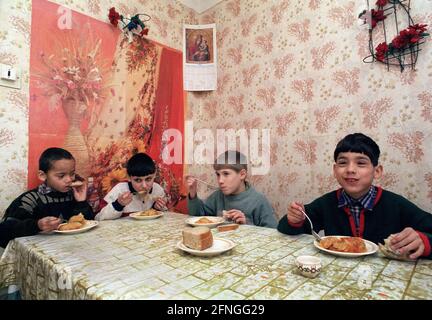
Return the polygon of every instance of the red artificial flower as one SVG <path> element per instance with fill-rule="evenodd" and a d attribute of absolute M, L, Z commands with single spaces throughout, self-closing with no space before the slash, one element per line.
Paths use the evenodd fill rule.
<path fill-rule="evenodd" d="M 147 28 L 143 29 L 140 33 L 141 36 L 146 35 L 148 34 L 149 30 L 150 29 Z"/>
<path fill-rule="evenodd" d="M 388 2 L 388 0 L 377 0 L 376 5 L 379 7 L 384 7 Z"/>
<path fill-rule="evenodd" d="M 407 46 L 407 45 L 411 45 L 416 43 L 422 39 L 425 35 L 424 33 L 426 30 L 426 26 L 428 25 L 422 24 L 416 24 L 412 26 L 410 26 L 406 29 L 402 30 L 396 38 L 392 40 L 392 45 L 394 48 L 401 49 Z"/>
<path fill-rule="evenodd" d="M 117 12 L 116 11 L 114 7 L 112 7 L 111 9 L 110 7 L 108 18 L 109 16 L 110 23 L 116 27 L 118 26 L 118 22 L 121 18 L 120 14 Z"/>
<path fill-rule="evenodd" d="M 427 29 L 427 24 L 414 24 L 416 25 L 409 26 L 408 30 L 409 29 L 412 29 L 416 31 L 421 34 L 422 33 L 424 33 Z"/>
<path fill-rule="evenodd" d="M 381 42 L 376 48 L 376 59 L 379 61 L 384 62 L 384 60 L 389 49 L 387 44 L 385 42 Z"/>
<path fill-rule="evenodd" d="M 379 21 L 382 21 L 387 18 L 386 17 L 383 10 L 376 10 L 372 9 L 371 12 L 371 25 L 372 29 L 375 28 L 375 27 Z"/>
<path fill-rule="evenodd" d="M 408 41 L 407 37 L 403 34 L 403 31 L 401 31 L 400 35 L 396 36 L 392 41 L 391 43 L 394 48 L 399 49 L 400 49 L 407 45 Z"/>

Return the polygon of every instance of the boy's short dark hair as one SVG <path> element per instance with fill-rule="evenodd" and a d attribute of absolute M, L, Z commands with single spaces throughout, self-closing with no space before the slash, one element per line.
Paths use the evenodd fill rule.
<path fill-rule="evenodd" d="M 54 162 L 60 160 L 65 159 L 70 160 L 74 160 L 74 158 L 70 152 L 64 149 L 56 147 L 52 147 L 45 150 L 41 155 L 39 159 L 39 170 L 40 170 L 46 173 L 52 168 Z"/>
<path fill-rule="evenodd" d="M 334 159 L 336 163 L 339 153 L 346 152 L 351 152 L 364 154 L 368 156 L 374 166 L 378 166 L 378 160 L 380 155 L 380 151 L 379 147 L 374 140 L 367 136 L 361 133 L 354 133 L 346 136 L 341 140 L 338 143 L 334 152 Z"/>
<path fill-rule="evenodd" d="M 247 170 L 247 160 L 246 156 L 241 153 L 242 152 L 229 150 L 219 155 L 215 162 L 213 166 L 214 170 L 231 169 L 237 172 L 239 172 L 243 169 Z"/>
<path fill-rule="evenodd" d="M 126 169 L 129 176 L 136 176 L 141 177 L 146 176 L 152 174 L 156 172 L 156 166 L 152 158 L 146 154 L 144 153 L 138 153 L 131 157 L 127 163 Z"/>

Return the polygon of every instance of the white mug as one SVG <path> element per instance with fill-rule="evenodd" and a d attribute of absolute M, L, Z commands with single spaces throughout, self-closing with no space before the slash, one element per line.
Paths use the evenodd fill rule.
<path fill-rule="evenodd" d="M 299 271 L 301 275 L 302 275 L 309 278 L 314 278 L 320 273 L 321 269 L 321 260 L 319 257 L 304 255 L 305 256 L 300 256 L 296 258 L 296 264 Z"/>

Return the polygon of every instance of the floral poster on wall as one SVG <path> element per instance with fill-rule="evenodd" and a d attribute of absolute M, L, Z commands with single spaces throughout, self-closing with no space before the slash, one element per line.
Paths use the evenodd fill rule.
<path fill-rule="evenodd" d="M 158 169 L 158 182 L 166 189 L 171 207 L 177 204 L 182 183 L 183 164 L 164 165 L 160 155 L 163 148 L 162 135 L 167 128 L 177 129 L 183 134 L 184 118 L 184 94 L 182 84 L 182 53 L 146 39 L 143 35 L 134 35 L 132 41 L 119 30 L 110 25 L 44 0 L 34 0 L 32 9 L 30 110 L 29 115 L 29 188 L 37 185 L 36 173 L 38 168 L 38 157 L 45 148 L 56 146 L 69 150 L 77 160 L 76 172 L 83 177 L 92 179 L 98 196 L 103 197 L 117 182 L 126 180 L 125 163 L 136 152 L 147 152 L 156 161 Z"/>

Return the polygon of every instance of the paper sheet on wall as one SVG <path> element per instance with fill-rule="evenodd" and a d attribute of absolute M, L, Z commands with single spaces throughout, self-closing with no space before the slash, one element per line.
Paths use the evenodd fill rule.
<path fill-rule="evenodd" d="M 184 41 L 183 50 L 183 72 L 184 90 L 189 91 L 200 91 L 217 90 L 217 58 L 216 35 L 216 24 L 208 24 L 206 25 L 183 25 L 183 37 Z"/>

